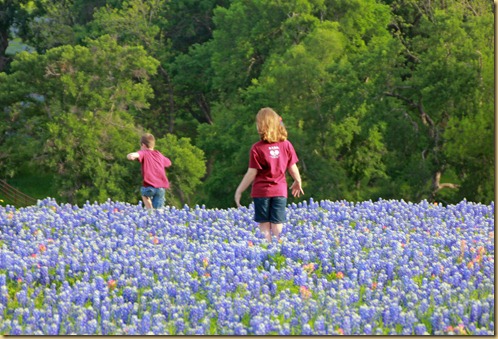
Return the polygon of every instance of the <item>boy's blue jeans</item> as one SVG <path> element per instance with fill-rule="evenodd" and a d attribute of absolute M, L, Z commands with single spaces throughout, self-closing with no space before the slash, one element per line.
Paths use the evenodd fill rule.
<path fill-rule="evenodd" d="M 165 201 L 165 189 L 163 188 L 145 187 L 141 187 L 141 195 L 147 197 L 151 198 L 153 208 L 159 208 L 164 207 Z"/>

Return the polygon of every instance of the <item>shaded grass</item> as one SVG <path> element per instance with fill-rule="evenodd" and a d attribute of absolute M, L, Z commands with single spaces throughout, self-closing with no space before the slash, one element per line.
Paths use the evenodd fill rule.
<path fill-rule="evenodd" d="M 8 184 L 16 189 L 29 196 L 35 199 L 44 199 L 48 197 L 58 198 L 57 191 L 54 184 L 54 179 L 53 175 L 40 173 L 40 174 L 35 173 L 27 174 L 23 173 L 11 179 L 6 180 Z M 1 205 L 13 204 L 13 202 L 8 200 L 7 197 L 0 192 L 0 201 Z"/>

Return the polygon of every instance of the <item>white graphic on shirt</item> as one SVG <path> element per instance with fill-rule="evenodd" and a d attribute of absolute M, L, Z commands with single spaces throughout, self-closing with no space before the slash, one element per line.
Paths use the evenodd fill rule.
<path fill-rule="evenodd" d="M 280 153 L 279 148 L 278 146 L 271 146 L 269 147 L 270 153 L 271 158 L 278 158 Z"/>

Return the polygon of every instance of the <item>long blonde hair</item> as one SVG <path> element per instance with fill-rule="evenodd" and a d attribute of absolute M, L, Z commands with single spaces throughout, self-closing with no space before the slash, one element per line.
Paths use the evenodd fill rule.
<path fill-rule="evenodd" d="M 272 143 L 286 140 L 288 135 L 285 127 L 282 122 L 282 118 L 272 109 L 268 107 L 260 109 L 256 116 L 256 122 L 259 135 L 262 140 Z"/>

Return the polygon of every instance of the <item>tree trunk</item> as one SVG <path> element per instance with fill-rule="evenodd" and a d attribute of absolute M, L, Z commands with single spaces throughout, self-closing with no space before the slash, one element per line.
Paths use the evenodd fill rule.
<path fill-rule="evenodd" d="M 175 185 L 175 190 L 177 193 L 177 195 L 180 200 L 180 202 L 181 206 L 185 205 L 186 201 L 185 195 L 183 191 L 176 186 Z M 191 202 L 189 201 L 188 201 L 189 203 Z"/>
<path fill-rule="evenodd" d="M 432 183 L 432 195 L 431 193 L 432 198 L 434 198 L 438 191 L 444 188 L 458 189 L 460 187 L 458 184 L 448 183 L 441 183 L 440 181 L 442 173 L 440 170 L 439 170 L 434 173 Z"/>
<path fill-rule="evenodd" d="M 170 77 L 167 71 L 161 66 L 160 65 L 160 70 L 166 80 L 167 86 L 168 86 L 169 102 L 168 124 L 168 131 L 169 133 L 173 133 L 174 129 L 174 113 L 175 109 L 174 92 L 173 85 L 172 85 Z"/>
<path fill-rule="evenodd" d="M 205 181 L 208 177 L 209 178 L 212 172 L 213 168 L 214 161 L 214 157 L 211 157 L 207 159 L 206 164 L 206 172 L 204 176 L 201 180 L 201 181 Z"/>
<path fill-rule="evenodd" d="M 198 121 L 207 123 L 211 125 L 213 123 L 211 115 L 210 108 L 208 101 L 205 98 L 204 94 L 201 93 L 197 98 L 196 100 L 199 106 L 199 107 L 203 113 L 203 121 Z"/>
<path fill-rule="evenodd" d="M 6 55 L 6 48 L 7 50 L 9 44 L 8 31 L 1 31 L 0 34 L 0 72 L 4 72 L 6 69 L 9 58 Z"/>

